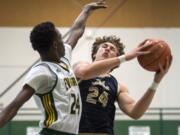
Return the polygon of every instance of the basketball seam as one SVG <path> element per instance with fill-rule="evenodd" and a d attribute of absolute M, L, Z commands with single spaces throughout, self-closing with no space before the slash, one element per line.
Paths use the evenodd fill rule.
<path fill-rule="evenodd" d="M 166 46 L 165 48 L 159 57 L 155 59 L 150 63 L 144 66 L 145 68 L 150 65 L 155 61 L 161 58 L 168 48 Z"/>

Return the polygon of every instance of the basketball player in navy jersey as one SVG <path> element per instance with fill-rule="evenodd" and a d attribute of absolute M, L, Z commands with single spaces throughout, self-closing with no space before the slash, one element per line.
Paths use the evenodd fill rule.
<path fill-rule="evenodd" d="M 73 67 L 76 77 L 80 80 L 79 83 L 80 90 L 82 102 L 82 114 L 80 124 L 80 130 L 79 128 L 80 135 L 113 135 L 113 123 L 116 109 L 114 104 L 116 100 L 117 101 L 120 109 L 129 116 L 134 119 L 140 118 L 145 112 L 148 108 L 152 100 L 158 85 L 161 81 L 164 76 L 167 72 L 170 66 L 170 62 L 171 60 L 167 58 L 167 62 L 164 68 L 160 65 L 160 72 L 155 73 L 153 82 L 141 98 L 137 102 L 129 95 L 127 86 L 117 81 L 115 77 L 110 74 L 113 69 L 117 67 L 124 62 L 136 58 L 137 56 L 147 54 L 151 52 L 142 50 L 152 44 L 147 40 L 143 42 L 137 47 L 128 53 L 124 54 L 124 45 L 120 41 L 120 39 L 114 36 L 105 37 L 105 36 L 101 38 L 97 38 L 93 44 L 92 51 L 92 58 L 93 62 L 91 63 L 83 61 L 77 62 Z M 156 41 L 151 41 L 152 42 Z"/>
<path fill-rule="evenodd" d="M 85 24 L 86 21 L 89 16 L 94 10 L 104 8 L 106 7 L 105 2 L 101 0 L 97 2 L 91 3 L 86 5 L 72 26 L 69 36 L 66 42 L 67 43 L 63 43 L 61 35 L 57 28 L 56 29 L 52 22 L 44 22 L 39 24 L 35 26 L 31 32 L 30 38 L 32 45 L 33 49 L 39 53 L 41 61 L 32 67 L 25 79 L 22 89 L 15 99 L 0 113 L 0 127 L 2 127 L 16 115 L 20 107 L 28 100 L 33 96 L 34 96 L 36 102 L 39 109 L 41 110 L 42 116 L 40 123 L 41 130 L 40 135 L 73 135 L 78 134 L 80 117 L 81 115 L 81 99 L 79 90 L 77 82 L 70 64 L 71 55 L 71 51 L 75 46 L 78 40 L 84 32 Z"/>

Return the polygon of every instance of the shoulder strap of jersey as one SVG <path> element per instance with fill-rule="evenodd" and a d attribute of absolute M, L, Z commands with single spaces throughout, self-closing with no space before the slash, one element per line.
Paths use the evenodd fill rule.
<path fill-rule="evenodd" d="M 117 80 L 114 76 L 110 74 L 111 78 L 115 81 L 117 88 L 117 97 L 119 95 L 120 91 L 120 86 Z"/>

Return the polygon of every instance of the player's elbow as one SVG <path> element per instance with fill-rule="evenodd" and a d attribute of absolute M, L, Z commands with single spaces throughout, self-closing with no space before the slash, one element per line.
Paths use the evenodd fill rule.
<path fill-rule="evenodd" d="M 89 76 L 91 75 L 89 74 L 88 70 L 84 69 L 82 70 L 81 70 L 75 73 L 77 78 L 81 79 L 82 80 L 86 80 L 90 78 Z"/>
<path fill-rule="evenodd" d="M 131 117 L 132 119 L 137 120 L 141 118 L 141 115 L 140 117 L 138 116 L 135 116 Z"/>
<path fill-rule="evenodd" d="M 131 114 L 130 117 L 135 120 L 136 120 L 140 119 L 143 115 L 144 114 Z"/>

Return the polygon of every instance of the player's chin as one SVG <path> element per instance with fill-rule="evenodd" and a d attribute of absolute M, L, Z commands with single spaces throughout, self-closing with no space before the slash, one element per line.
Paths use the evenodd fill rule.
<path fill-rule="evenodd" d="M 103 57 L 100 59 L 103 60 L 110 58 L 107 56 Z"/>
<path fill-rule="evenodd" d="M 102 59 L 107 59 L 111 57 L 107 54 L 103 54 Z"/>

